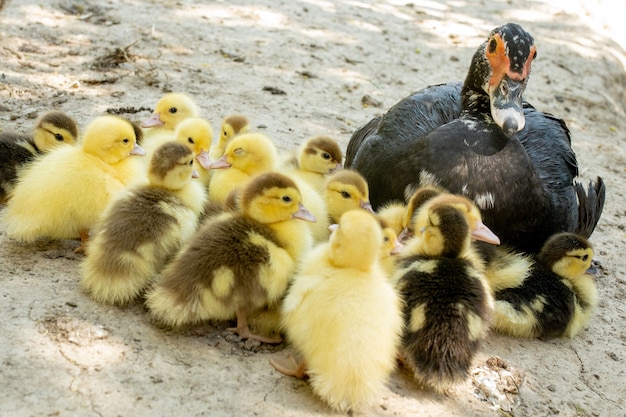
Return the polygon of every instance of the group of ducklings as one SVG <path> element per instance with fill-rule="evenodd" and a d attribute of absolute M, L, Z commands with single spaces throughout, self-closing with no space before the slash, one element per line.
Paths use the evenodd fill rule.
<path fill-rule="evenodd" d="M 172 92 L 158 100 L 153 115 L 140 126 L 117 116 L 98 116 L 90 122 L 79 140 L 76 122 L 61 112 L 44 113 L 30 136 L 0 133 L 1 169 L 0 196 L 6 207 L 4 219 L 8 237 L 23 241 L 81 238 L 82 262 L 81 287 L 99 303 L 123 305 L 142 297 L 156 323 L 175 328 L 210 320 L 237 320 L 232 332 L 268 343 L 281 343 L 283 334 L 297 352 L 291 367 L 272 359 L 272 366 L 289 376 L 308 377 L 315 393 L 337 410 L 359 409 L 376 397 L 398 362 L 409 368 L 422 385 L 440 392 L 467 378 L 473 358 L 490 329 L 520 338 L 575 336 L 589 321 L 599 298 L 593 279 L 587 272 L 594 254 L 588 240 L 570 233 L 559 233 L 546 242 L 539 255 L 525 254 L 500 246 L 498 238 L 482 223 L 480 210 L 468 199 L 431 186 L 417 189 L 405 203 L 392 203 L 373 213 L 366 181 L 357 171 L 342 169 L 342 152 L 336 141 L 326 136 L 310 137 L 295 154 L 281 154 L 269 135 L 251 131 L 245 115 L 226 116 L 214 144 L 212 128 L 189 95 Z"/>

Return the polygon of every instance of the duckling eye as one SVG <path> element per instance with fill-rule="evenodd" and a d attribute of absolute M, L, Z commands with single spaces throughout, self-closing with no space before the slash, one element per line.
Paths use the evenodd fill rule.
<path fill-rule="evenodd" d="M 322 152 L 322 157 L 327 160 L 331 159 L 331 155 L 329 153 L 325 152 L 323 154 Z"/>
<path fill-rule="evenodd" d="M 348 199 L 352 197 L 351 194 L 346 191 L 341 191 L 341 195 L 344 199 Z"/>
<path fill-rule="evenodd" d="M 60 141 L 64 141 L 64 140 L 63 136 L 59 133 L 55 133 L 54 136 L 55 140 Z"/>
<path fill-rule="evenodd" d="M 283 196 L 282 196 L 281 200 L 284 202 L 288 203 L 292 201 L 292 198 L 289 196 L 285 196 L 287 195 Z"/>
<path fill-rule="evenodd" d="M 173 114 L 177 113 L 178 109 L 176 107 L 172 107 L 167 111 L 172 114 Z"/>
<path fill-rule="evenodd" d="M 126 138 L 121 141 L 125 144 L 128 144 L 130 141 L 130 139 Z"/>
<path fill-rule="evenodd" d="M 244 151 L 244 149 L 242 148 L 238 148 L 234 150 L 234 153 L 237 155 L 239 155 L 243 153 Z"/>
<path fill-rule="evenodd" d="M 588 260 L 589 256 L 586 254 L 581 257 L 582 261 L 586 261 L 585 262 Z"/>
<path fill-rule="evenodd" d="M 189 166 L 193 166 L 193 159 L 191 159 L 188 164 Z"/>
<path fill-rule="evenodd" d="M 188 137 L 188 141 L 190 144 L 194 144 L 194 140 L 190 137 Z"/>
<path fill-rule="evenodd" d="M 385 236 L 384 238 L 384 242 L 388 242 L 389 241 L 389 237 Z"/>
<path fill-rule="evenodd" d="M 228 132 L 225 130 L 223 130 L 223 136 L 226 137 L 228 136 Z"/>
<path fill-rule="evenodd" d="M 489 42 L 488 48 L 488 52 L 492 54 L 495 52 L 497 46 L 497 42 L 495 38 L 491 38 L 491 39 Z"/>

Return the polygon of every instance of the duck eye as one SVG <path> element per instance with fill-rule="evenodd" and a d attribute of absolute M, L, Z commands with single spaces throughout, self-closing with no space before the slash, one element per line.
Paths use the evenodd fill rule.
<path fill-rule="evenodd" d="M 284 202 L 288 203 L 292 201 L 292 198 L 289 196 L 285 196 L 287 195 L 283 196 L 282 196 L 281 200 Z"/>
<path fill-rule="evenodd" d="M 190 144 L 194 144 L 194 140 L 190 137 L 188 137 L 188 141 Z"/>
<path fill-rule="evenodd" d="M 172 114 L 173 114 L 177 113 L 178 109 L 176 107 L 172 107 L 167 111 Z"/>
<path fill-rule="evenodd" d="M 63 136 L 59 133 L 56 133 L 54 134 L 55 140 L 60 141 L 64 141 L 64 140 Z"/>
<path fill-rule="evenodd" d="M 130 141 L 130 139 L 126 138 L 121 141 L 125 144 L 128 144 Z"/>
<path fill-rule="evenodd" d="M 331 156 L 329 153 L 325 152 L 323 154 L 322 152 L 322 157 L 327 160 L 328 160 L 332 157 Z"/>
<path fill-rule="evenodd" d="M 226 137 L 228 136 L 228 132 L 225 130 L 223 130 L 223 136 Z"/>
<path fill-rule="evenodd" d="M 581 257 L 582 261 L 586 261 L 585 262 L 588 260 L 589 256 L 586 254 Z"/>
<path fill-rule="evenodd" d="M 495 38 L 491 38 L 489 42 L 488 48 L 488 52 L 492 54 L 495 52 L 497 46 L 497 42 Z"/>
<path fill-rule="evenodd" d="M 341 191 L 341 195 L 344 199 L 348 199 L 351 198 L 351 194 L 346 191 Z"/>
<path fill-rule="evenodd" d="M 385 236 L 384 238 L 384 242 L 388 242 L 390 240 L 389 237 Z"/>
<path fill-rule="evenodd" d="M 242 148 L 238 148 L 234 150 L 234 153 L 237 155 L 239 155 L 243 153 L 244 151 L 244 149 Z"/>

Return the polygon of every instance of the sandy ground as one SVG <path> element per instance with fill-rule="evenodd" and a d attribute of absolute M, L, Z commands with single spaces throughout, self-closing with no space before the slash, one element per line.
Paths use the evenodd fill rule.
<path fill-rule="evenodd" d="M 583 181 L 602 175 L 609 189 L 604 214 L 592 238 L 601 272 L 597 279 L 601 301 L 590 327 L 572 340 L 537 341 L 490 336 L 476 361 L 473 378 L 444 396 L 419 390 L 406 373 L 395 372 L 385 393 L 363 415 L 402 416 L 626 416 L 626 308 L 624 304 L 626 286 L 625 175 L 626 32 L 619 20 L 626 10 L 624 2 L 604 1 L 386 1 L 193 1 L 189 0 L 75 1 L 13 0 L 0 14 L 0 129 L 27 132 L 39 112 L 55 107 L 75 117 L 82 128 L 93 116 L 111 111 L 141 122 L 164 92 L 183 91 L 192 94 L 216 128 L 224 115 L 238 111 L 249 116 L 253 127 L 268 134 L 287 150 L 314 134 L 328 134 L 346 146 L 352 131 L 408 94 L 426 85 L 464 78 L 471 55 L 492 28 L 510 20 L 522 24 L 535 38 L 539 50 L 525 98 L 538 108 L 565 118 L 571 130 Z M 80 256 L 72 252 L 78 243 L 69 241 L 22 245 L 8 239 L 0 231 L 0 385 L 0 416 L 145 416 L 150 415 L 223 416 L 318 416 L 332 413 L 311 391 L 307 383 L 279 375 L 268 363 L 269 358 L 286 356 L 285 344 L 273 347 L 243 341 L 223 331 L 227 323 L 199 326 L 180 334 L 164 331 L 152 325 L 140 302 L 124 309 L 98 305 L 78 289 Z"/>

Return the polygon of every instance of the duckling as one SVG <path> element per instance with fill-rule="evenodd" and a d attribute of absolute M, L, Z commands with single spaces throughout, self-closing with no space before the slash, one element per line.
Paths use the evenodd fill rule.
<path fill-rule="evenodd" d="M 380 259 L 382 268 L 389 277 L 396 271 L 397 262 L 404 247 L 404 245 L 399 241 L 398 236 L 393 227 L 389 226 L 385 219 L 377 215 L 377 218 L 381 226 L 383 234 L 383 245 Z"/>
<path fill-rule="evenodd" d="M 302 203 L 297 185 L 290 178 L 278 173 L 265 173 L 257 176 L 242 189 L 239 201 L 240 211 L 205 222 L 184 248 L 165 269 L 153 288 L 148 292 L 146 304 L 152 316 L 160 323 L 173 327 L 214 319 L 223 320 L 237 319 L 237 327 L 228 330 L 236 332 L 243 338 L 252 338 L 269 343 L 280 343 L 280 338 L 270 338 L 255 334 L 248 327 L 247 316 L 267 306 L 273 306 L 281 300 L 301 258 L 311 247 L 312 239 L 308 228 L 302 220 L 312 221 L 316 220 Z"/>
<path fill-rule="evenodd" d="M 166 263 L 195 232 L 199 215 L 202 211 L 206 195 L 203 185 L 191 178 L 199 176 L 194 168 L 194 153 L 184 144 L 169 142 L 156 149 L 151 159 L 148 175 L 149 184 L 137 186 L 118 198 L 107 207 L 94 228 L 93 236 L 89 244 L 89 253 L 83 263 L 82 288 L 100 303 L 123 305 L 135 299 L 160 272 Z"/>
<path fill-rule="evenodd" d="M 61 111 L 49 111 L 39 116 L 31 136 L 12 133 L 0 133 L 0 205 L 5 203 L 14 187 L 17 179 L 18 171 L 28 164 L 37 156 L 44 154 L 60 145 L 68 144 L 75 145 L 78 137 L 78 128 L 74 119 Z"/>
<path fill-rule="evenodd" d="M 360 208 L 373 212 L 369 199 L 369 194 L 368 185 L 362 175 L 355 171 L 342 169 L 330 175 L 326 182 L 325 191 L 324 195 L 329 218 L 331 223 L 338 223 L 341 215 L 350 210 Z"/>
<path fill-rule="evenodd" d="M 206 119 L 199 117 L 189 117 L 178 124 L 173 134 L 169 131 L 159 135 L 153 135 L 149 141 L 143 147 L 149 156 L 158 148 L 166 142 L 173 141 L 186 145 L 193 151 L 197 163 L 194 168 L 198 171 L 200 182 L 208 187 L 210 179 L 210 164 L 209 151 L 213 137 L 213 131 L 211 125 Z"/>
<path fill-rule="evenodd" d="M 310 138 L 301 145 L 297 157 L 296 164 L 290 168 L 286 165 L 288 171 L 290 175 L 295 175 L 307 182 L 317 190 L 320 195 L 324 195 L 328 176 L 337 170 L 342 169 L 342 161 L 343 155 L 337 141 L 327 136 L 315 136 Z"/>
<path fill-rule="evenodd" d="M 319 245 L 307 255 L 286 296 L 282 307 L 284 327 L 287 339 L 304 360 L 290 369 L 272 359 L 271 364 L 283 374 L 301 377 L 308 374 L 313 391 L 334 409 L 345 411 L 360 409 L 381 393 L 387 378 L 395 367 L 395 358 L 402 327 L 402 318 L 399 298 L 379 263 L 382 238 L 381 227 L 372 214 L 362 210 L 353 210 L 343 214 L 338 225 L 330 226 L 334 229 L 328 242 Z"/>
<path fill-rule="evenodd" d="M 89 232 L 113 195 L 135 181 L 143 180 L 141 165 L 130 155 L 145 155 L 143 149 L 137 145 L 136 139 L 141 133 L 141 128 L 122 118 L 108 115 L 97 117 L 89 123 L 84 133 L 80 146 L 64 146 L 53 150 L 32 162 L 21 173 L 7 208 L 5 219 L 8 236 L 24 241 L 33 241 L 40 237 L 46 237 L 54 239 L 71 239 L 80 237 L 82 245 L 76 251 L 82 251 L 89 236 Z"/>
<path fill-rule="evenodd" d="M 576 234 L 563 232 L 553 235 L 544 245 L 539 254 L 535 257 L 519 253 L 510 253 L 510 257 L 515 257 L 520 282 L 506 288 L 499 288 L 495 293 L 495 305 L 493 329 L 498 332 L 518 337 L 533 338 L 573 337 L 588 324 L 598 301 L 598 293 L 593 279 L 587 272 L 593 256 L 592 245 L 584 238 Z"/>
<path fill-rule="evenodd" d="M 482 266 L 474 263 L 476 256 L 471 254 L 471 228 L 463 208 L 446 202 L 436 203 L 430 202 L 418 210 L 414 221 L 417 234 L 406 244 L 392 279 L 404 303 L 404 316 L 405 326 L 400 357 L 414 372 L 415 379 L 426 387 L 441 393 L 453 385 L 466 379 L 473 359 L 488 331 L 493 302 L 486 278 L 481 272 Z"/>
<path fill-rule="evenodd" d="M 233 137 L 239 134 L 248 132 L 250 127 L 247 117 L 241 114 L 232 114 L 225 117 L 222 121 L 220 134 L 217 143 L 212 146 L 210 150 L 210 156 L 211 160 L 215 160 L 221 158 L 223 155 L 227 145 Z"/>
<path fill-rule="evenodd" d="M 213 171 L 209 187 L 209 200 L 213 202 L 224 203 L 231 192 L 242 187 L 255 176 L 265 172 L 278 171 L 278 150 L 271 138 L 260 133 L 243 133 L 234 137 L 228 145 L 222 158 L 212 162 L 210 166 Z M 316 242 L 328 240 L 328 216 L 325 203 L 311 186 L 297 177 L 291 178 L 296 183 L 301 194 L 303 203 L 318 220 L 313 223 L 309 224 Z"/>
<path fill-rule="evenodd" d="M 199 109 L 194 99 L 186 93 L 175 92 L 168 93 L 161 97 L 157 102 L 153 113 L 150 118 L 144 121 L 141 125 L 144 131 L 146 141 L 150 139 L 153 135 L 165 132 L 173 132 L 180 122 L 189 117 L 196 117 L 200 115 Z"/>
<path fill-rule="evenodd" d="M 266 172 L 271 172 L 277 170 L 278 152 L 274 143 L 270 137 L 260 133 L 244 133 L 233 138 L 226 148 L 223 156 L 210 164 L 210 168 L 214 171 L 211 176 L 209 188 L 209 199 L 214 202 L 223 203 L 231 192 L 244 186 L 253 176 Z"/>

